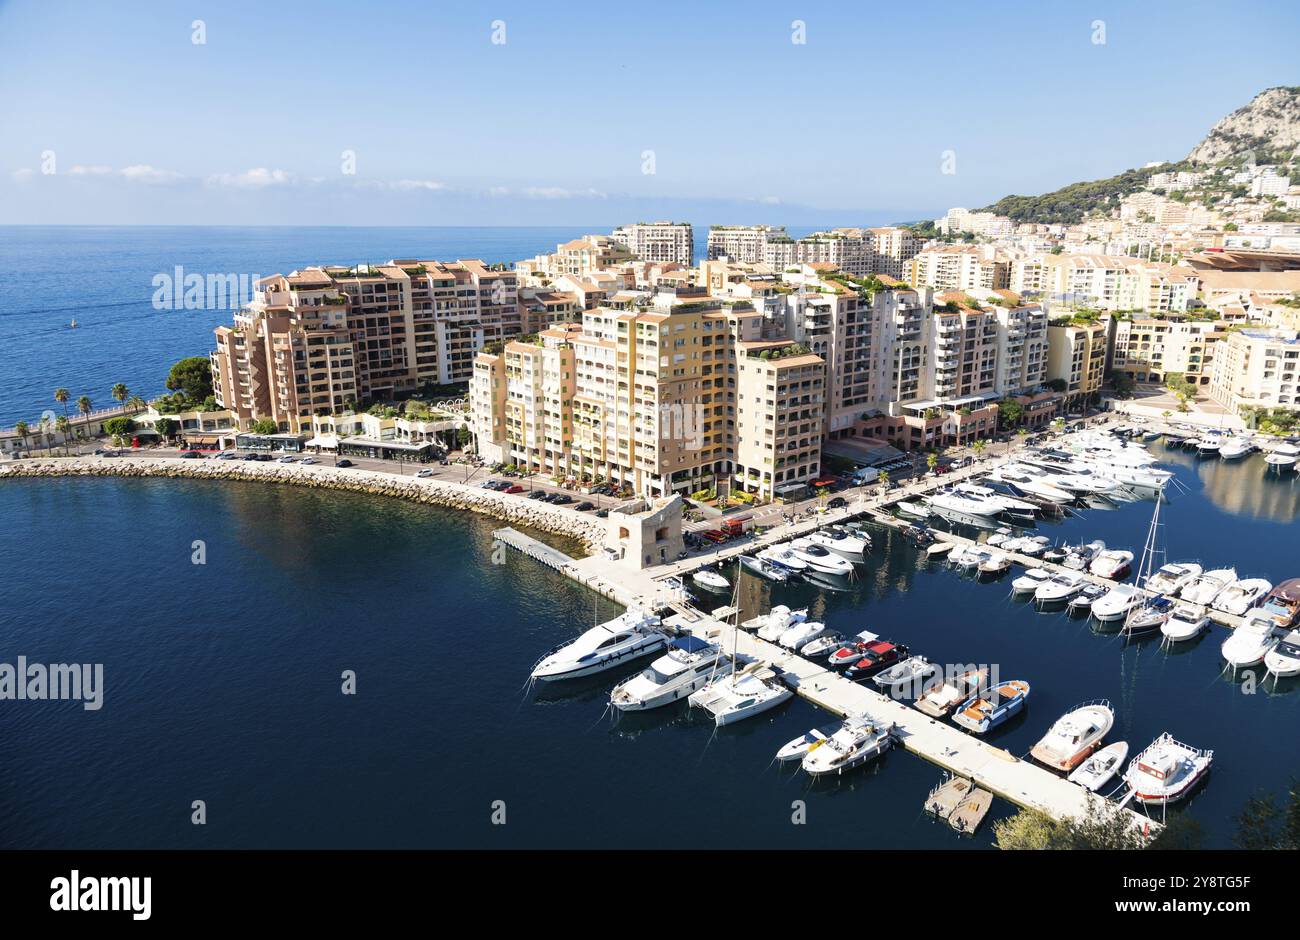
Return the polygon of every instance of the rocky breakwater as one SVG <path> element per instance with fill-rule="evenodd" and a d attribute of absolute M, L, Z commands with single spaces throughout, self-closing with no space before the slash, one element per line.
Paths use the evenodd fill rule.
<path fill-rule="evenodd" d="M 459 483 L 350 468 L 316 465 L 140 457 L 132 456 L 118 458 L 84 457 L 8 460 L 0 464 L 0 479 L 63 476 L 108 476 L 121 477 L 209 479 L 257 481 L 358 492 L 477 512 L 517 525 L 536 529 L 582 541 L 590 552 L 598 551 L 604 541 L 605 527 L 601 520 L 572 509 Z"/>

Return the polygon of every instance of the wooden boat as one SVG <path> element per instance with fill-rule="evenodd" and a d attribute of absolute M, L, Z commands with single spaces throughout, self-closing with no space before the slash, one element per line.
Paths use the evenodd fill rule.
<path fill-rule="evenodd" d="M 1003 723 L 1022 710 L 1030 691 L 1030 684 L 1023 680 L 1010 680 L 968 699 L 954 715 L 953 720 L 960 726 L 976 734 L 983 734 Z"/>
<path fill-rule="evenodd" d="M 937 718 L 943 718 L 977 691 L 986 678 L 987 670 L 977 669 L 955 675 L 927 690 L 915 703 L 915 707 L 925 714 Z"/>

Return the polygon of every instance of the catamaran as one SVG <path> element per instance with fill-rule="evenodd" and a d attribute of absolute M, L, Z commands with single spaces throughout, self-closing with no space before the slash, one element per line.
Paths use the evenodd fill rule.
<path fill-rule="evenodd" d="M 716 727 L 732 724 L 765 712 L 791 698 L 794 693 L 765 662 L 755 661 L 742 667 L 736 664 L 728 674 L 715 676 L 689 696 L 690 706 L 701 708 L 713 716 Z M 732 663 L 739 663 L 739 588 L 733 596 Z"/>
<path fill-rule="evenodd" d="M 1165 805 L 1183 799 L 1209 771 L 1212 763 L 1213 751 L 1197 749 L 1177 741 L 1169 733 L 1164 733 L 1132 760 L 1125 772 L 1124 778 L 1132 794 L 1139 802 L 1150 805 Z"/>
<path fill-rule="evenodd" d="M 1109 700 L 1101 699 L 1077 705 L 1056 721 L 1045 735 L 1031 749 L 1031 756 L 1047 766 L 1060 771 L 1071 771 L 1094 751 L 1112 728 L 1114 721 L 1114 711 Z"/>
<path fill-rule="evenodd" d="M 592 675 L 660 650 L 667 644 L 669 636 L 662 628 L 660 617 L 630 608 L 617 618 L 593 627 L 575 639 L 552 649 L 535 665 L 531 673 L 532 678 L 547 681 L 577 678 Z"/>

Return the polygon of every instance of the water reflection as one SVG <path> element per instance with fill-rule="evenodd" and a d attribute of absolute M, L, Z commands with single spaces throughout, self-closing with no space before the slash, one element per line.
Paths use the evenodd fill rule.
<path fill-rule="evenodd" d="M 1300 515 L 1300 473 L 1271 471 L 1260 452 L 1237 461 L 1196 457 L 1194 453 L 1175 450 L 1155 451 L 1157 457 L 1172 467 L 1181 468 L 1199 479 L 1204 496 L 1223 511 L 1248 518 L 1290 523 Z"/>

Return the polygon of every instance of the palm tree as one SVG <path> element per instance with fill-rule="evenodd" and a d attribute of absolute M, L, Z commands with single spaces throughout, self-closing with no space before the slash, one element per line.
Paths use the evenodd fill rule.
<path fill-rule="evenodd" d="M 977 460 L 982 457 L 987 447 L 987 441 L 982 439 L 977 439 L 972 445 L 972 450 Z"/>
<path fill-rule="evenodd" d="M 71 423 L 67 416 L 63 415 L 56 418 L 55 425 L 56 429 L 62 436 L 65 449 L 65 455 L 69 454 L 68 442 L 71 430 Z"/>
<path fill-rule="evenodd" d="M 54 434 L 51 423 L 48 417 L 43 416 L 39 421 L 38 426 L 38 438 L 42 436 L 46 439 L 46 447 L 47 453 L 52 447 Z"/>
<path fill-rule="evenodd" d="M 121 404 L 125 402 L 129 395 L 129 391 L 126 385 L 120 382 L 112 386 L 110 392 L 113 398 Z"/>
<path fill-rule="evenodd" d="M 65 417 L 68 413 L 68 402 L 70 399 L 70 393 L 68 389 L 60 387 L 55 390 L 54 399 L 62 405 Z"/>
<path fill-rule="evenodd" d="M 938 455 L 931 451 L 926 458 L 926 464 L 929 472 L 933 473 L 938 463 Z"/>
<path fill-rule="evenodd" d="M 135 412 L 141 411 L 146 408 L 146 403 L 142 398 L 137 395 L 131 395 L 125 404 L 128 409 Z"/>
<path fill-rule="evenodd" d="M 23 444 L 23 448 L 26 453 L 27 450 L 27 441 L 30 432 L 29 427 L 25 421 L 19 420 L 15 426 L 15 431 L 19 436 Z"/>
<path fill-rule="evenodd" d="M 84 417 L 88 417 L 93 409 L 92 400 L 87 396 L 84 395 L 79 397 L 76 404 L 80 414 Z M 83 435 L 89 438 L 89 421 L 84 421 L 82 427 Z"/>

